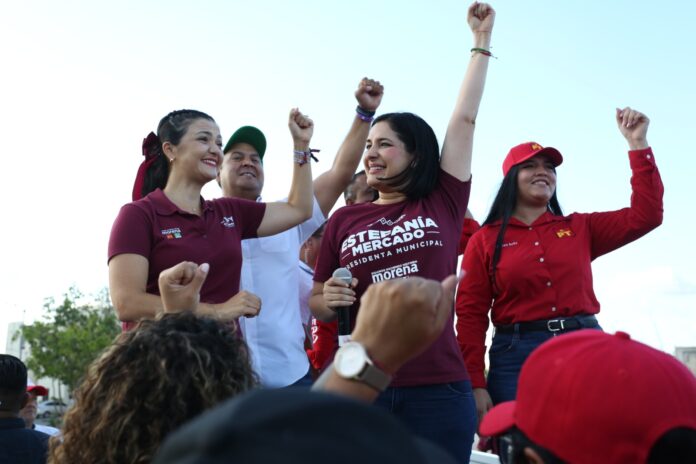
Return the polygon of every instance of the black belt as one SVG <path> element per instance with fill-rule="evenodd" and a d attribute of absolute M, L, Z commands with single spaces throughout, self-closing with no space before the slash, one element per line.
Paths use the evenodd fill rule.
<path fill-rule="evenodd" d="M 514 333 L 517 325 L 519 333 L 526 332 L 537 331 L 562 332 L 587 328 L 598 327 L 597 318 L 593 315 L 586 315 L 574 317 L 545 320 L 522 322 L 514 324 L 497 326 L 495 327 L 496 333 Z"/>

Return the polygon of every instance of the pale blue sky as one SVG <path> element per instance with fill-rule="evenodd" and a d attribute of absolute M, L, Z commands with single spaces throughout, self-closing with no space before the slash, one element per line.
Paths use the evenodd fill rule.
<path fill-rule="evenodd" d="M 466 1 L 201 1 L 29 1 L 6 3 L 0 9 L 0 58 L 2 65 L 0 127 L 4 136 L 2 196 L 5 200 L 0 278 L 0 350 L 4 349 L 6 323 L 21 319 L 30 322 L 40 316 L 43 297 L 60 295 L 73 283 L 88 293 L 107 285 L 106 248 L 110 226 L 120 206 L 129 200 L 142 139 L 169 110 L 187 107 L 206 111 L 218 120 L 225 139 L 241 124 L 258 125 L 268 136 L 265 198 L 275 199 L 287 193 L 291 156 L 285 115 L 296 105 L 316 120 L 313 146 L 323 149 L 315 173 L 326 170 L 353 117 L 353 90 L 364 75 L 380 79 L 386 88 L 381 111 L 408 110 L 422 115 L 442 138 L 468 58 L 472 40 L 466 22 Z M 692 210 L 695 157 L 691 137 L 696 129 L 693 118 L 696 35 L 692 27 L 696 5 L 675 1 L 501 1 L 493 4 L 497 12 L 492 63 L 478 122 L 474 154 L 474 180 L 470 207 L 478 218 L 484 216 L 501 178 L 500 164 L 509 147 L 528 139 L 559 148 L 566 160 L 558 172 L 560 202 L 566 212 L 616 209 L 628 205 L 630 190 L 626 144 L 613 123 L 614 107 L 630 105 L 646 113 L 652 120 L 648 136 L 666 185 L 664 225 L 646 237 L 595 262 L 595 289 L 602 304 L 600 320 L 606 330 L 627 330 L 640 340 L 672 353 L 674 346 L 696 345 L 696 281 Z M 220 193 L 212 183 L 203 191 L 207 198 Z"/>

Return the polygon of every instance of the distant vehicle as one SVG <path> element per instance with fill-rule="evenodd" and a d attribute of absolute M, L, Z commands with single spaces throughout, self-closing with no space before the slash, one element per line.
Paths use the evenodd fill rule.
<path fill-rule="evenodd" d="M 67 405 L 61 401 L 49 399 L 38 403 L 37 408 L 37 417 L 40 418 L 49 418 L 49 417 L 62 415 L 66 411 Z"/>

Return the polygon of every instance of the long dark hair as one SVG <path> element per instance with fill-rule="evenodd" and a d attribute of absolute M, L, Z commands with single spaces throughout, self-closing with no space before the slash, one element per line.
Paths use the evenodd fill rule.
<path fill-rule="evenodd" d="M 385 113 L 374 120 L 373 126 L 380 122 L 386 122 L 404 144 L 406 151 L 414 157 L 411 162 L 405 170 L 391 177 L 379 179 L 391 187 L 399 189 L 409 200 L 413 200 L 425 197 L 434 189 L 438 182 L 440 163 L 440 152 L 437 138 L 433 130 L 421 117 L 409 112 Z"/>
<path fill-rule="evenodd" d="M 210 121 L 215 122 L 212 117 L 200 111 L 187 109 L 171 111 L 170 113 L 160 120 L 157 130 L 157 137 L 153 138 L 146 149 L 151 150 L 156 154 L 156 158 L 145 174 L 142 192 L 143 197 L 158 188 L 163 189 L 166 185 L 169 174 L 169 161 L 162 151 L 162 143 L 169 142 L 174 145 L 178 145 L 191 124 L 198 119 L 206 119 Z"/>
<path fill-rule="evenodd" d="M 519 165 L 512 166 L 504 178 L 494 200 L 488 215 L 483 223 L 483 226 L 488 225 L 500 220 L 501 222 L 500 229 L 497 236 L 492 261 L 489 272 L 492 286 L 495 290 L 495 274 L 500 258 L 505 232 L 510 219 L 516 207 L 518 195 L 517 182 L 519 170 Z M 557 198 L 557 189 L 555 189 L 547 207 L 552 214 L 562 216 L 563 214 Z"/>

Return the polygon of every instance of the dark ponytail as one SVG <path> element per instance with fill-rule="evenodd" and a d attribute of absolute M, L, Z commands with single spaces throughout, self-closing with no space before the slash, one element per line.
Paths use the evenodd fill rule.
<path fill-rule="evenodd" d="M 163 189 L 166 185 L 169 174 L 170 162 L 162 150 L 162 144 L 167 141 L 174 145 L 178 145 L 191 124 L 198 119 L 206 119 L 215 123 L 213 118 L 205 113 L 195 110 L 175 110 L 160 120 L 156 134 L 151 133 L 144 139 L 142 148 L 145 159 L 141 165 L 135 183 L 133 193 L 133 201 L 145 196 L 158 188 Z"/>

